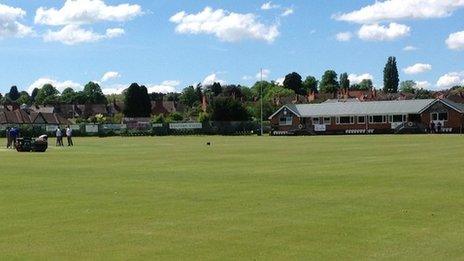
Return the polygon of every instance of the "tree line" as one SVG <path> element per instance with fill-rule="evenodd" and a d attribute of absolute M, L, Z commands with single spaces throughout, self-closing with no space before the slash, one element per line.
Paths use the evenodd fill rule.
<path fill-rule="evenodd" d="M 40 88 L 34 88 L 30 95 L 27 91 L 23 91 L 19 92 L 17 86 L 12 86 L 9 92 L 2 96 L 0 93 L 0 104 L 11 104 L 15 103 L 21 105 L 25 104 L 28 105 L 44 105 L 67 104 L 105 104 L 108 102 L 107 98 L 103 93 L 99 84 L 92 82 L 88 82 L 82 91 L 76 91 L 71 88 L 66 88 L 61 93 L 51 84 L 45 84 Z"/>
<path fill-rule="evenodd" d="M 261 98 L 263 104 L 264 118 L 269 116 L 281 105 L 281 100 L 291 97 L 306 96 L 310 94 L 319 93 L 332 94 L 334 98 L 340 90 L 356 90 L 365 91 L 375 88 L 371 79 L 364 79 L 358 83 L 351 83 L 347 72 L 338 75 L 334 70 L 326 70 L 319 80 L 311 75 L 304 78 L 298 73 L 294 72 L 287 74 L 281 84 L 274 81 L 259 81 L 250 87 L 232 84 L 223 85 L 217 82 L 207 86 L 200 84 L 193 86 L 188 86 L 178 93 L 149 93 L 145 86 L 133 83 L 121 94 L 109 95 L 105 96 L 98 83 L 90 82 L 84 86 L 83 91 L 76 91 L 71 88 L 66 88 L 60 93 L 52 84 L 45 84 L 41 89 L 35 88 L 30 95 L 24 91 L 19 92 L 16 86 L 12 86 L 9 92 L 0 97 L 0 102 L 7 104 L 15 102 L 19 104 L 36 105 L 50 105 L 62 103 L 67 104 L 106 104 L 113 101 L 124 102 L 124 116 L 129 117 L 150 117 L 152 112 L 151 101 L 170 101 L 183 108 L 179 112 L 169 115 L 170 119 L 162 115 L 154 115 L 155 122 L 190 120 L 205 121 L 209 120 L 222 121 L 241 121 L 259 119 L 261 115 Z M 430 98 L 430 92 L 418 89 L 414 81 L 406 81 L 400 82 L 396 58 L 389 56 L 383 71 L 383 93 L 395 93 L 399 92 L 415 94 L 417 98 Z"/>

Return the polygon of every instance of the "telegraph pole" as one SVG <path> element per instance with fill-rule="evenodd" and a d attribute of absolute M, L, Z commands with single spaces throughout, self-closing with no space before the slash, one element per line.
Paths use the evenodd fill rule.
<path fill-rule="evenodd" d="M 260 91 L 261 95 L 260 99 L 261 115 L 261 135 L 262 137 L 264 133 L 263 130 L 263 70 L 261 67 L 260 74 Z"/>

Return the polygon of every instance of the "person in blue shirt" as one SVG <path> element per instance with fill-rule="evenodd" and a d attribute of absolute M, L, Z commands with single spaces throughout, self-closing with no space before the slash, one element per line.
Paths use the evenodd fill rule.
<path fill-rule="evenodd" d="M 12 129 L 11 127 L 10 134 L 10 138 L 12 142 L 13 148 L 16 148 L 17 140 L 19 137 L 19 129 L 17 127 L 13 127 Z"/>

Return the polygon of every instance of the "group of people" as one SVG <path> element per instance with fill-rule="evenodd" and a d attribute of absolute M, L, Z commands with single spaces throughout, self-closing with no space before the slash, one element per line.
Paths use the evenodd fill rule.
<path fill-rule="evenodd" d="M 9 148 L 13 149 L 16 148 L 17 140 L 20 136 L 20 132 L 19 128 L 15 127 L 10 128 L 9 126 L 6 130 L 7 148 L 7 149 Z"/>
<path fill-rule="evenodd" d="M 64 146 L 63 140 L 63 136 L 65 135 L 67 139 L 68 146 L 74 146 L 73 139 L 73 130 L 69 127 L 71 126 L 67 126 L 63 131 L 60 127 L 57 128 L 56 133 L 56 146 Z M 6 128 L 6 137 L 7 143 L 6 147 L 9 149 L 15 149 L 18 141 L 18 138 L 20 138 L 20 129 L 16 127 L 10 127 Z M 40 138 L 46 137 L 46 135 L 42 135 Z"/>
<path fill-rule="evenodd" d="M 443 127 L 441 122 L 438 122 L 436 125 L 434 121 L 431 121 L 430 126 L 429 132 L 432 134 L 435 133 L 441 133 L 442 129 L 442 127 Z"/>
<path fill-rule="evenodd" d="M 56 133 L 56 146 L 64 146 L 63 140 L 63 136 L 66 135 L 67 139 L 68 146 L 74 146 L 72 136 L 73 136 L 73 132 L 69 125 L 67 126 L 64 131 L 64 134 L 63 131 L 60 127 L 57 128 Z"/>

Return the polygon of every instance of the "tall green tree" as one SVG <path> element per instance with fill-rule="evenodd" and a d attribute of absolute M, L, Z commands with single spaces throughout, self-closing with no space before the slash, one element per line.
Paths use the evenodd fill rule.
<path fill-rule="evenodd" d="M 74 100 L 76 104 L 84 104 L 89 103 L 86 95 L 83 91 L 79 91 L 75 93 L 75 97 Z"/>
<path fill-rule="evenodd" d="M 37 95 L 35 103 L 39 105 L 52 105 L 57 103 L 58 99 L 59 91 L 54 87 L 50 84 L 45 84 L 39 91 Z"/>
<path fill-rule="evenodd" d="M 38 88 L 34 88 L 32 92 L 30 97 L 31 101 L 31 103 L 35 103 L 36 98 L 39 91 L 39 90 Z"/>
<path fill-rule="evenodd" d="M 83 92 L 86 98 L 86 102 L 92 104 L 107 104 L 107 100 L 105 96 L 102 91 L 101 86 L 100 88 L 99 84 L 92 82 L 88 82 L 84 87 L 84 88 Z"/>
<path fill-rule="evenodd" d="M 415 81 L 411 80 L 407 80 L 400 83 L 400 91 L 404 93 L 410 93 L 414 94 L 416 90 L 417 84 Z"/>
<path fill-rule="evenodd" d="M 348 77 L 348 74 L 346 73 L 342 73 L 340 76 L 340 88 L 346 90 L 348 90 L 350 87 L 350 81 Z"/>
<path fill-rule="evenodd" d="M 181 94 L 176 92 L 170 92 L 172 93 L 167 93 L 164 98 L 164 100 L 168 101 L 179 102 L 180 100 L 180 98 Z"/>
<path fill-rule="evenodd" d="M 203 89 L 201 84 L 198 84 L 195 89 L 196 95 L 198 97 L 198 101 L 201 105 L 202 102 L 203 94 Z"/>
<path fill-rule="evenodd" d="M 257 81 L 251 88 L 252 93 L 259 99 L 262 96 L 265 96 L 271 88 L 272 89 L 276 84 L 274 82 L 262 81 Z M 261 94 L 262 91 L 262 95 Z"/>
<path fill-rule="evenodd" d="M 211 111 L 211 119 L 214 121 L 247 121 L 251 119 L 251 115 L 241 102 L 237 100 L 230 97 L 222 97 L 214 100 L 210 107 Z"/>
<path fill-rule="evenodd" d="M 10 89 L 9 93 L 6 96 L 9 100 L 14 101 L 18 100 L 20 96 L 20 94 L 17 88 L 17 86 L 12 86 Z"/>
<path fill-rule="evenodd" d="M 371 79 L 363 79 L 359 84 L 359 89 L 362 90 L 369 90 L 373 88 L 373 83 Z"/>
<path fill-rule="evenodd" d="M 318 81 L 315 77 L 311 76 L 307 76 L 304 82 L 303 83 L 303 88 L 307 94 L 311 92 L 316 93 L 318 92 Z"/>
<path fill-rule="evenodd" d="M 384 69 L 384 92 L 389 93 L 397 93 L 400 79 L 399 81 L 399 76 L 396 59 L 395 57 L 389 57 Z"/>
<path fill-rule="evenodd" d="M 151 101 L 150 97 L 148 93 L 148 88 L 145 86 L 143 84 L 140 88 L 140 97 L 141 107 L 141 117 L 150 117 L 151 115 L 152 108 Z"/>
<path fill-rule="evenodd" d="M 217 96 L 221 94 L 223 90 L 223 89 L 220 83 L 219 82 L 215 82 L 210 88 L 210 89 L 214 96 Z"/>
<path fill-rule="evenodd" d="M 16 102 L 21 105 L 26 104 L 26 105 L 30 105 L 31 103 L 30 95 L 25 91 L 23 91 L 20 93 L 20 97 L 19 97 Z"/>
<path fill-rule="evenodd" d="M 239 85 L 228 85 L 224 87 L 223 92 L 225 96 L 230 97 L 237 98 L 241 98 L 244 96 L 242 92 L 242 87 Z"/>
<path fill-rule="evenodd" d="M 251 88 L 245 86 L 241 86 L 240 89 L 242 94 L 242 98 L 243 97 L 245 101 L 249 101 L 252 102 L 254 97 L 254 96 L 253 92 Z"/>
<path fill-rule="evenodd" d="M 77 95 L 75 91 L 71 88 L 65 88 L 61 94 L 60 99 L 62 103 L 68 104 L 72 104 L 77 103 Z"/>
<path fill-rule="evenodd" d="M 180 102 L 190 108 L 198 106 L 199 104 L 200 96 L 199 98 L 198 94 L 193 86 L 188 86 L 183 90 L 181 95 L 179 99 L 180 99 Z"/>
<path fill-rule="evenodd" d="M 151 113 L 151 104 L 150 97 L 147 90 L 146 86 L 140 86 L 136 83 L 132 83 L 129 87 L 125 92 L 124 104 L 125 102 L 124 115 L 127 117 L 150 117 Z"/>
<path fill-rule="evenodd" d="M 331 93 L 335 94 L 338 91 L 339 87 L 339 83 L 337 79 L 338 77 L 336 72 L 332 70 L 327 70 L 322 77 L 319 87 L 321 92 L 324 93 Z"/>
<path fill-rule="evenodd" d="M 294 92 L 298 94 L 305 95 L 307 94 L 303 87 L 302 76 L 295 72 L 289 73 L 291 74 L 286 75 L 284 80 L 283 85 L 285 88 L 293 90 Z"/>

